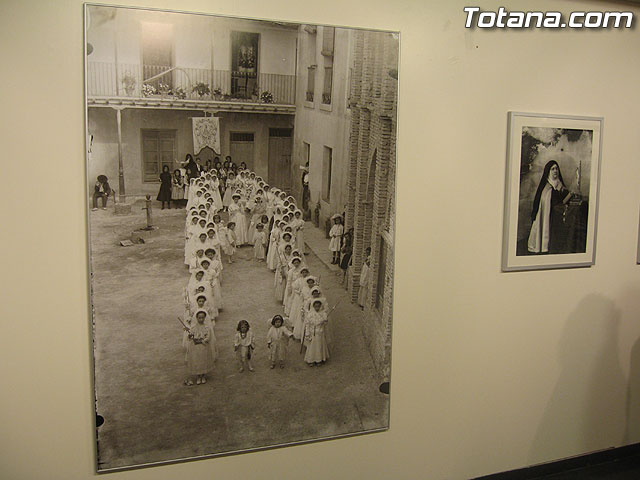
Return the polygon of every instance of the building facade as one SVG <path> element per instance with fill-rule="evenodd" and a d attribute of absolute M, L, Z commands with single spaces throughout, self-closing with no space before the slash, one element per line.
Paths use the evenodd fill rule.
<path fill-rule="evenodd" d="M 127 199 L 157 193 L 160 175 L 164 164 L 174 171 L 190 152 L 199 158 L 202 164 L 216 156 L 230 156 L 238 164 L 244 162 L 273 185 L 287 189 L 291 188 L 291 168 L 296 87 L 296 61 L 298 26 L 271 22 L 94 6 L 87 8 L 87 88 L 89 149 L 88 175 L 90 184 L 100 174 L 107 175 L 113 187 Z M 206 115 L 220 117 L 220 153 L 207 148 L 199 152 L 193 152 L 192 118 Z"/>
<path fill-rule="evenodd" d="M 299 28 L 298 44 L 296 108 L 294 136 L 293 191 L 298 199 L 302 199 L 302 176 L 300 168 L 309 164 L 310 209 L 313 218 L 318 211 L 320 229 L 328 231 L 332 214 L 346 212 L 345 227 L 354 229 L 353 259 L 348 278 L 348 288 L 353 302 L 357 301 L 360 285 L 360 276 L 367 246 L 371 248 L 369 283 L 365 289 L 363 334 L 378 370 L 387 378 L 390 368 L 393 297 L 396 146 L 397 83 L 399 43 L 397 35 L 385 32 L 376 32 L 320 26 L 304 25 Z"/>
<path fill-rule="evenodd" d="M 347 201 L 349 142 L 349 127 L 351 119 L 349 100 L 350 73 L 352 69 L 352 41 L 354 30 L 325 26 L 302 25 L 299 30 L 297 70 L 296 113 L 294 135 L 294 174 L 293 194 L 302 201 L 302 180 L 301 167 L 309 164 L 310 211 L 319 213 L 321 227 L 325 228 L 327 220 L 334 214 L 343 212 Z"/>

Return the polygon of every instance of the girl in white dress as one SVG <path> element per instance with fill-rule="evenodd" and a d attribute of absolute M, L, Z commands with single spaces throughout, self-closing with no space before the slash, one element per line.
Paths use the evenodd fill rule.
<path fill-rule="evenodd" d="M 275 295 L 276 299 L 282 303 L 284 300 L 284 296 L 286 285 L 286 281 L 289 269 L 289 264 L 291 257 L 292 245 L 287 243 L 280 246 L 279 251 L 278 265 L 275 271 L 274 281 Z"/>
<path fill-rule="evenodd" d="M 359 306 L 364 309 L 366 298 L 368 291 L 370 280 L 370 261 L 371 247 L 367 247 L 365 252 L 366 256 L 363 262 L 360 275 L 359 282 L 359 287 L 357 301 Z"/>
<path fill-rule="evenodd" d="M 229 264 L 233 263 L 233 256 L 235 252 L 236 248 L 235 223 L 233 222 L 229 222 L 225 230 L 225 241 L 223 245 L 223 249 L 228 258 Z"/>
<path fill-rule="evenodd" d="M 329 234 L 330 236 L 329 250 L 331 251 L 333 255 L 332 264 L 339 264 L 340 256 L 341 242 L 341 238 L 344 232 L 344 228 L 342 224 L 342 217 L 339 215 L 334 215 L 333 218 L 334 224 L 331 229 Z"/>
<path fill-rule="evenodd" d="M 288 343 L 292 333 L 284 325 L 284 318 L 280 315 L 275 315 L 271 321 L 271 326 L 267 334 L 267 348 L 269 349 L 270 367 L 272 370 L 278 362 L 280 368 L 284 368 L 284 363 L 286 359 Z"/>
<path fill-rule="evenodd" d="M 269 241 L 269 245 L 267 257 L 267 266 L 271 271 L 275 271 L 277 267 L 278 261 L 278 243 L 280 239 L 281 232 L 280 227 L 280 221 L 275 221 L 272 229 L 270 235 Z"/>
<path fill-rule="evenodd" d="M 247 229 L 246 218 L 240 203 L 240 195 L 236 192 L 233 196 L 233 202 L 228 208 L 230 220 L 235 224 L 236 246 L 241 246 L 247 244 L 247 237 L 246 239 Z"/>
<path fill-rule="evenodd" d="M 329 351 L 325 333 L 325 328 L 328 321 L 324 302 L 320 299 L 314 299 L 312 305 L 312 309 L 307 316 L 305 325 L 303 343 L 306 348 L 304 360 L 309 366 L 320 366 L 324 364 L 329 357 Z"/>
<path fill-rule="evenodd" d="M 207 318 L 207 313 L 203 310 L 199 310 L 196 314 L 196 323 L 189 328 L 188 335 L 189 340 L 187 348 L 187 362 L 188 372 L 190 376 L 195 376 L 197 385 L 206 383 L 206 374 L 210 372 L 213 367 L 214 358 L 212 352 L 215 348 L 215 338 L 211 324 L 206 322 Z M 194 381 L 190 378 L 184 383 L 187 385 L 193 385 Z"/>
<path fill-rule="evenodd" d="M 260 222 L 256 227 L 256 231 L 254 235 L 253 241 L 254 247 L 254 258 L 259 261 L 265 261 L 265 249 L 267 241 L 266 232 L 265 234 L 263 226 Z"/>
<path fill-rule="evenodd" d="M 302 218 L 302 212 L 299 210 L 295 210 L 294 215 L 294 219 L 292 225 L 295 231 L 296 242 L 296 246 L 299 251 L 304 255 L 305 250 L 304 231 L 305 222 Z"/>
<path fill-rule="evenodd" d="M 204 259 L 201 263 L 201 268 L 205 270 L 205 274 L 209 280 L 211 286 L 212 298 L 218 311 L 223 309 L 223 304 L 221 288 L 221 276 L 223 267 L 217 257 L 216 250 L 212 249 L 207 249 L 205 252 L 206 259 L 209 264 L 208 269 L 204 264 Z"/>
<path fill-rule="evenodd" d="M 285 315 L 289 316 L 291 309 L 291 303 L 293 291 L 293 283 L 299 278 L 302 267 L 302 260 L 298 257 L 293 257 L 290 262 L 289 268 L 287 273 L 287 277 L 285 287 L 283 300 L 284 308 Z"/>
<path fill-rule="evenodd" d="M 304 323 L 303 313 L 305 304 L 311 299 L 311 289 L 315 286 L 317 279 L 309 275 L 309 276 L 299 278 L 294 285 L 294 289 L 298 292 L 297 297 L 293 300 L 291 310 L 290 321 L 293 326 L 293 336 L 297 339 L 301 339 L 303 335 Z"/>
<path fill-rule="evenodd" d="M 220 182 L 216 174 L 212 174 L 210 184 L 211 185 L 214 208 L 216 212 L 223 209 L 223 201 L 220 194 Z"/>
<path fill-rule="evenodd" d="M 232 202 L 232 196 L 236 189 L 237 184 L 235 179 L 235 175 L 233 172 L 229 172 L 226 183 L 226 187 L 223 199 L 223 206 L 226 210 Z"/>
<path fill-rule="evenodd" d="M 199 248 L 193 252 L 189 261 L 189 273 L 193 273 L 201 268 L 199 266 L 201 261 L 205 258 L 204 254 L 205 248 Z"/>

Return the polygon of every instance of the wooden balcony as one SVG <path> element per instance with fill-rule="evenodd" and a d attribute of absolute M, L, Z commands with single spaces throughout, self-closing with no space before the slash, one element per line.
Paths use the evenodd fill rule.
<path fill-rule="evenodd" d="M 226 110 L 241 111 L 266 111 L 278 113 L 292 113 L 295 109 L 295 75 L 238 72 L 178 67 L 87 62 L 87 95 L 89 105 L 120 104 L 126 106 L 147 105 L 182 106 L 186 108 L 205 105 Z"/>

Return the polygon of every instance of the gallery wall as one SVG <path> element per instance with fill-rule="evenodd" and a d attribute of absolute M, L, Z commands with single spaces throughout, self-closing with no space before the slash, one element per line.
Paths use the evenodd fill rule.
<path fill-rule="evenodd" d="M 465 30 L 463 1 L 329 1 L 302 3 L 295 0 L 225 2 L 141 0 L 125 4 L 306 22 L 401 30 L 395 307 L 391 393 L 391 426 L 389 432 L 300 446 L 111 474 L 120 479 L 217 478 L 400 478 L 463 479 L 640 441 L 640 277 L 640 266 L 636 265 L 640 195 L 637 180 L 640 176 L 638 121 L 640 62 L 639 30 Z M 88 310 L 81 1 L 14 1 L 0 3 L 0 42 L 4 67 L 0 80 L 4 99 L 1 118 L 3 171 L 1 192 L 2 298 L 0 305 L 0 378 L 4 381 L 0 398 L 0 477 L 16 479 L 86 479 L 94 476 L 94 460 L 90 330 Z M 508 111 L 600 116 L 605 118 L 595 266 L 586 269 L 500 273 Z M 633 10 L 637 18 L 640 8 L 625 3 L 594 1 L 536 1 L 539 10 Z M 523 2 L 480 1 L 484 10 L 526 8 Z"/>

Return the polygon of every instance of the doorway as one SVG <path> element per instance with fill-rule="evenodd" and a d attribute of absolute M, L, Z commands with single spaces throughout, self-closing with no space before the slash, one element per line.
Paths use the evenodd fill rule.
<path fill-rule="evenodd" d="M 287 192 L 291 192 L 291 168 L 292 146 L 292 128 L 269 128 L 269 135 L 268 173 L 268 182 L 270 186 L 279 188 Z"/>
<path fill-rule="evenodd" d="M 234 163 L 239 167 L 242 162 L 245 162 L 248 169 L 253 171 L 254 165 L 254 133 L 242 132 L 230 132 L 230 154 Z"/>

